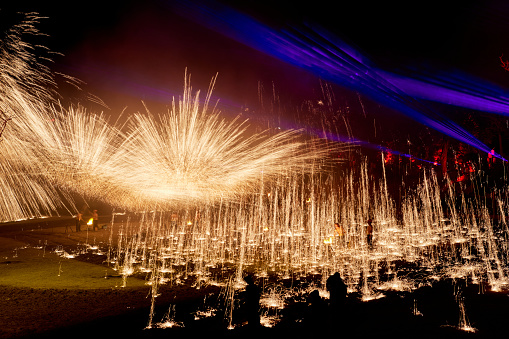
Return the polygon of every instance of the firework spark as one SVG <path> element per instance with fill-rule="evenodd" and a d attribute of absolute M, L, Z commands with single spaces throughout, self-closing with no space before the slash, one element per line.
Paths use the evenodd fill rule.
<path fill-rule="evenodd" d="M 210 95 L 210 90 L 203 105 L 199 104 L 199 92 L 193 95 L 187 79 L 183 95 L 177 103 L 174 99 L 171 112 L 159 116 L 136 114 L 132 122 L 128 140 L 123 149 L 122 162 L 130 167 L 130 175 L 121 178 L 130 187 L 149 199 L 163 203 L 188 200 L 206 201 L 237 196 L 255 186 L 261 180 L 269 180 L 282 173 L 294 171 L 309 171 L 311 162 L 324 153 L 309 150 L 304 142 L 298 139 L 297 131 L 292 130 L 270 135 L 268 131 L 247 135 L 247 121 L 239 122 L 238 118 L 228 122 L 214 109 L 208 111 Z"/>
<path fill-rule="evenodd" d="M 52 138 L 52 129 L 47 126 L 52 117 L 48 115 L 48 106 L 55 102 L 55 82 L 48 68 L 39 63 L 32 51 L 35 47 L 23 41 L 24 36 L 38 34 L 35 26 L 39 18 L 34 14 L 26 14 L 19 24 L 15 25 L 0 38 L 0 115 L 5 122 L 0 147 L 0 220 L 14 220 L 48 213 L 63 205 L 57 189 L 53 187 L 50 176 L 46 175 L 48 155 L 46 145 Z"/>
<path fill-rule="evenodd" d="M 22 42 L 21 37 L 28 32 L 35 33 L 36 15 L 27 15 L 27 20 L 8 33 L 0 53 L 1 95 L 0 104 L 4 113 L 2 117 L 6 124 L 0 151 L 2 171 L 0 182 L 2 193 L 0 209 L 4 220 L 9 220 L 34 216 L 42 208 L 47 214 L 72 201 L 70 194 L 78 194 L 86 198 L 95 198 L 126 209 L 153 208 L 167 208 L 176 204 L 199 202 L 212 202 L 222 199 L 236 198 L 249 191 L 262 181 L 272 180 L 283 173 L 312 171 L 319 158 L 325 154 L 323 149 L 312 147 L 294 130 L 273 133 L 269 130 L 248 134 L 248 123 L 237 118 L 230 121 L 223 119 L 216 107 L 209 104 L 215 81 L 214 77 L 204 101 L 200 102 L 200 91 L 193 92 L 186 72 L 183 95 L 178 99 L 173 99 L 171 109 L 166 114 L 154 115 L 149 112 L 133 114 L 125 125 L 110 124 L 104 114 L 91 114 L 82 106 L 66 108 L 57 103 L 54 77 L 47 68 L 41 65 L 29 51 L 30 45 Z"/>

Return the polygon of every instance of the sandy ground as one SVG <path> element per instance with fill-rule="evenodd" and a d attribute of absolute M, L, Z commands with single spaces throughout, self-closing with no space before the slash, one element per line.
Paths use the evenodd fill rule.
<path fill-rule="evenodd" d="M 218 316 L 194 322 L 189 315 L 203 304 L 204 299 L 221 294 L 219 287 L 209 286 L 198 289 L 184 285 L 163 287 L 157 301 L 156 313 L 160 319 L 170 306 L 176 307 L 185 326 L 171 329 L 146 329 L 150 312 L 150 288 L 144 279 L 130 277 L 124 287 L 122 277 L 104 262 L 107 255 L 99 255 L 89 247 L 108 248 L 109 243 L 116 243 L 116 225 L 95 232 L 89 231 L 76 232 L 65 226 L 73 220 L 60 218 L 20 223 L 0 224 L 0 338 L 56 338 L 80 335 L 92 335 L 97 338 L 124 335 L 132 337 L 187 337 L 192 334 L 207 335 L 217 334 L 226 337 L 278 337 L 290 335 L 295 338 L 335 333 L 351 337 L 366 337 L 385 335 L 396 337 L 423 337 L 480 338 L 506 335 L 509 322 L 509 298 L 507 293 L 495 293 L 484 290 L 477 285 L 462 287 L 469 322 L 477 329 L 476 334 L 457 330 L 460 316 L 457 301 L 453 298 L 457 285 L 442 281 L 432 287 L 420 289 L 412 294 L 398 293 L 388 294 L 385 298 L 363 303 L 350 294 L 343 314 L 331 316 L 326 310 L 311 311 L 302 303 L 289 304 L 281 313 L 283 320 L 273 328 L 250 329 L 244 326 L 233 330 L 226 330 L 225 318 Z M 65 255 L 81 251 L 79 257 L 70 258 Z"/>

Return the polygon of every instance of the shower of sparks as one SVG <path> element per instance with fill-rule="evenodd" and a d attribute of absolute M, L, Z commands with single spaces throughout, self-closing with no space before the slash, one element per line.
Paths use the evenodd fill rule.
<path fill-rule="evenodd" d="M 47 151 L 47 144 L 52 138 L 52 129 L 48 127 L 53 116 L 48 114 L 48 109 L 55 94 L 54 89 L 55 83 L 48 68 L 40 65 L 32 53 L 33 46 L 23 41 L 24 35 L 37 34 L 35 27 L 39 17 L 28 13 L 21 22 L 13 27 L 0 38 L 0 116 L 5 123 L 0 144 L 0 220 L 14 220 L 34 216 L 40 216 L 49 213 L 62 205 L 61 201 L 49 175 L 47 165 L 50 160 Z"/>
<path fill-rule="evenodd" d="M 253 272 L 264 289 L 260 301 L 264 326 L 269 326 L 277 320 L 277 311 L 285 307 L 287 300 L 302 300 L 312 289 L 319 289 L 320 285 L 308 286 L 299 284 L 313 276 L 325 286 L 325 280 L 332 272 L 339 272 L 347 285 L 349 293 L 359 294 L 360 300 L 367 302 L 381 298 L 394 291 L 409 293 L 444 279 L 464 280 L 471 284 L 485 284 L 495 291 L 509 290 L 507 230 L 495 226 L 490 218 L 487 207 L 482 199 L 469 201 L 451 190 L 441 194 L 441 188 L 433 172 L 424 176 L 421 185 L 402 201 L 401 219 L 397 217 L 395 203 L 387 192 L 385 182 L 371 182 L 365 164 L 361 172 L 348 174 L 338 187 L 329 188 L 329 174 L 322 173 L 305 183 L 298 176 L 290 177 L 283 176 L 259 188 L 266 194 L 254 193 L 242 196 L 238 201 L 226 201 L 219 206 L 198 206 L 180 209 L 176 218 L 169 212 L 147 212 L 130 215 L 122 224 L 122 239 L 117 243 L 113 262 L 116 270 L 127 277 L 142 272 L 151 272 L 148 283 L 154 286 L 161 284 L 183 284 L 189 279 L 204 285 L 222 286 L 217 281 L 228 281 L 225 293 L 226 318 L 230 320 L 235 308 L 235 293 L 245 287 L 241 277 L 244 272 Z M 366 241 L 366 215 L 374 219 L 375 231 L 374 244 L 371 248 Z M 501 213 L 506 209 L 508 202 L 504 196 L 497 196 Z M 335 234 L 332 220 L 339 222 L 344 230 L 341 236 Z M 290 280 L 296 283 L 290 288 L 284 284 Z M 269 285 L 272 278 L 279 282 Z M 321 294 L 325 299 L 329 293 Z"/>
<path fill-rule="evenodd" d="M 249 192 L 261 180 L 270 180 L 279 175 L 299 171 L 307 172 L 314 167 L 310 164 L 324 153 L 308 149 L 303 140 L 299 140 L 297 131 L 291 130 L 271 135 L 267 131 L 247 136 L 247 121 L 239 122 L 237 118 L 229 122 L 223 119 L 215 109 L 208 110 L 210 90 L 206 98 L 204 105 L 200 105 L 199 92 L 194 96 L 186 80 L 183 95 L 177 103 L 174 99 L 171 112 L 159 116 L 135 114 L 125 143 L 115 161 L 129 167 L 123 176 L 114 175 L 120 181 L 119 186 L 127 187 L 132 191 L 138 191 L 142 200 L 162 204 L 183 201 L 212 201 L 221 198 L 237 197 L 245 192 Z"/>
<path fill-rule="evenodd" d="M 62 108 L 53 98 L 51 75 L 43 67 L 38 69 L 27 49 L 16 37 L 31 31 L 37 17 L 28 15 L 26 22 L 13 30 L 2 42 L 0 101 L 5 127 L 0 144 L 0 217 L 5 220 L 32 217 L 72 204 L 71 193 L 99 199 L 137 213 L 127 213 L 118 233 L 118 243 L 109 243 L 110 251 L 89 246 L 88 250 L 101 254 L 108 252 L 108 260 L 122 277 L 122 285 L 126 286 L 128 277 L 140 273 L 147 275 L 151 293 L 151 313 L 148 328 L 180 326 L 172 307 L 160 325 L 153 322 L 155 301 L 161 284 L 180 284 L 191 276 L 196 277 L 196 284 L 226 285 L 223 300 L 230 329 L 236 326 L 232 321 L 235 291 L 243 287 L 240 282 L 243 271 L 250 270 L 261 280 L 276 275 L 281 280 L 297 277 L 321 276 L 324 281 L 332 272 L 340 272 L 350 291 L 359 291 L 365 301 L 385 297 L 380 291 L 395 290 L 409 292 L 442 279 L 464 279 L 475 284 L 482 280 L 495 291 L 509 288 L 507 225 L 504 218 L 496 229 L 484 198 L 469 200 L 453 191 L 452 185 L 443 193 L 433 170 L 423 175 L 421 184 L 414 192 L 408 191 L 401 203 L 401 218 L 397 218 L 397 209 L 384 181 L 372 183 L 366 164 L 358 171 L 344 175 L 340 183 L 333 188 L 331 174 L 315 166 L 324 154 L 322 149 L 300 139 L 296 131 L 273 133 L 266 131 L 248 135 L 248 123 L 237 120 L 225 121 L 209 101 L 215 78 L 203 104 L 192 90 L 186 75 L 183 96 L 174 100 L 168 113 L 155 116 L 149 112 L 136 114 L 123 126 L 111 125 L 105 116 L 90 114 L 82 107 Z M 261 305 L 273 312 L 283 308 L 286 300 L 297 297 L 281 287 L 267 288 L 261 298 Z M 499 190 L 495 199 L 499 215 L 504 216 L 509 204 L 504 190 Z M 373 218 L 375 228 L 373 246 L 366 244 L 366 218 Z M 460 329 L 473 332 L 461 303 Z M 261 319 L 265 326 L 272 326 L 278 317 L 268 313 Z M 342 239 L 334 234 L 333 221 L 343 226 Z M 57 249 L 58 254 L 66 259 L 80 254 Z M 25 73 L 29 86 L 19 82 Z"/>
<path fill-rule="evenodd" d="M 173 100 L 169 112 L 155 116 L 149 112 L 135 114 L 122 126 L 112 125 L 104 115 L 91 114 L 82 107 L 63 108 L 56 100 L 55 81 L 49 70 L 41 65 L 30 52 L 31 46 L 21 40 L 24 34 L 36 34 L 35 24 L 38 18 L 34 15 L 27 15 L 22 23 L 9 31 L 2 41 L 0 53 L 0 106 L 4 123 L 0 155 L 1 176 L 0 215 L 2 220 L 13 220 L 48 214 L 64 206 L 74 210 L 71 195 L 77 194 L 86 198 L 94 198 L 125 209 L 166 209 L 179 204 L 209 203 L 236 198 L 250 191 L 262 181 L 271 181 L 277 176 L 296 172 L 307 173 L 314 170 L 325 150 L 312 146 L 295 130 L 250 132 L 248 122 L 237 118 L 231 121 L 222 118 L 215 106 L 209 105 L 215 77 L 204 100 L 200 102 L 200 91 L 193 92 L 186 73 L 183 96 Z"/>
<path fill-rule="evenodd" d="M 183 95 L 178 101 L 174 100 L 170 111 L 157 117 L 148 112 L 135 114 L 125 126 L 127 133 L 112 125 L 101 115 L 90 115 L 81 108 L 53 111 L 57 118 L 54 123 L 55 137 L 52 147 L 52 176 L 62 188 L 90 197 L 99 198 L 113 205 L 131 210 L 150 208 L 166 209 L 179 204 L 198 202 L 204 203 L 233 198 L 248 192 L 261 181 L 269 181 L 281 173 L 308 172 L 314 168 L 313 164 L 324 152 L 317 149 L 310 149 L 305 141 L 299 139 L 298 131 L 285 131 L 273 134 L 268 131 L 247 135 L 247 121 L 240 122 L 236 119 L 229 122 L 221 118 L 219 112 L 208 109 L 210 90 L 204 104 L 200 104 L 199 93 L 193 94 L 187 76 Z"/>

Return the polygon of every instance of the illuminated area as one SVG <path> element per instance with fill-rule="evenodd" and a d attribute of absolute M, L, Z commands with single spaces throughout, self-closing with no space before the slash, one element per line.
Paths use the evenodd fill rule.
<path fill-rule="evenodd" d="M 20 37 L 36 32 L 37 16 L 30 14 L 3 37 L 0 64 L 2 77 L 0 102 L 2 123 L 0 149 L 0 218 L 2 222 L 81 213 L 79 201 L 100 201 L 114 211 L 101 216 L 100 230 L 89 215 L 84 216 L 81 233 L 66 230 L 59 240 L 65 243 L 51 253 L 58 255 L 58 278 L 66 274 L 65 262 L 73 260 L 91 261 L 104 270 L 100 280 L 119 279 L 111 291 L 143 286 L 148 312 L 142 314 L 147 332 L 179 330 L 192 323 L 214 318 L 224 329 L 235 330 L 247 327 L 240 300 L 250 285 L 245 274 L 252 274 L 260 289 L 258 313 L 262 328 L 276 328 L 291 318 L 291 326 L 297 327 L 314 318 L 297 307 L 313 304 L 308 298 L 313 291 L 326 306 L 331 300 L 326 279 L 338 271 L 346 286 L 349 306 L 381 303 L 392 298 L 410 301 L 408 311 L 410 318 L 430 318 L 430 310 L 423 307 L 423 290 L 450 283 L 459 320 L 456 324 L 439 324 L 461 332 L 478 333 L 463 292 L 470 289 L 506 296 L 509 290 L 509 230 L 506 219 L 509 202 L 504 177 L 496 187 L 481 170 L 506 165 L 503 156 L 445 117 L 424 109 L 414 97 L 428 95 L 428 99 L 446 100 L 425 83 L 389 75 L 373 67 L 354 51 L 316 28 L 305 32 L 279 34 L 228 11 L 212 15 L 241 26 L 234 34 L 241 35 L 253 27 L 267 39 L 260 46 L 286 60 L 367 94 L 481 153 L 485 162 L 462 159 L 460 152 L 447 159 L 446 146 L 421 158 L 384 146 L 338 133 L 338 119 L 330 121 L 324 112 L 331 107 L 317 101 L 309 128 L 287 128 L 293 124 L 280 117 L 259 126 L 240 115 L 232 118 L 224 115 L 212 96 L 217 80 L 213 77 L 205 96 L 191 87 L 191 77 L 185 70 L 181 94 L 169 101 L 166 113 L 153 113 L 148 104 L 143 112 L 129 115 L 124 123 L 113 122 L 106 113 L 92 113 L 80 105 L 66 107 L 57 100 L 54 75 L 34 59 L 31 45 L 20 43 Z M 164 291 L 189 287 L 199 292 L 213 286 L 220 292 L 206 296 L 202 305 L 181 319 L 179 308 L 167 300 L 160 304 Z M 466 94 L 456 87 L 449 92 L 459 104 L 492 105 L 492 111 L 504 110 L 505 100 Z M 452 158 L 456 165 L 454 177 L 445 170 Z M 358 150 L 368 147 L 376 155 L 369 159 Z M 46 254 L 47 243 L 40 243 L 36 249 Z M 69 239 L 79 239 L 72 251 Z M 346 113 L 341 122 L 348 127 Z"/>
<path fill-rule="evenodd" d="M 274 184 L 265 186 L 261 192 L 232 203 L 225 203 L 215 207 L 183 210 L 176 221 L 167 213 L 150 212 L 133 216 L 123 223 L 123 236 L 112 262 L 122 274 L 131 275 L 142 272 L 151 272 L 150 283 L 155 294 L 159 285 L 183 283 L 190 275 L 195 277 L 196 284 L 227 285 L 230 274 L 236 278 L 229 284 L 240 283 L 243 271 L 253 272 L 261 279 L 275 276 L 279 280 L 296 279 L 295 285 L 309 277 L 327 277 L 334 272 L 340 272 L 350 292 L 360 291 L 362 300 L 366 301 L 383 298 L 386 291 L 413 291 L 443 279 L 465 280 L 470 284 L 487 285 L 492 292 L 506 290 L 509 286 L 507 263 L 507 229 L 500 230 L 493 225 L 486 208 L 481 201 L 460 201 L 451 190 L 446 197 L 448 207 L 443 208 L 435 176 L 426 177 L 417 192 L 404 201 L 402 221 L 397 219 L 395 207 L 382 182 L 380 186 L 371 182 L 360 172 L 360 182 L 356 182 L 357 174 L 346 179 L 342 186 L 325 191 L 327 178 L 322 178 L 296 191 L 295 187 L 301 185 L 295 179 L 284 177 Z M 307 287 L 288 289 L 276 285 L 273 289 L 267 289 L 261 303 L 269 309 L 282 308 L 286 299 L 310 292 Z M 374 220 L 376 229 L 373 248 L 366 243 L 365 218 L 366 214 Z M 341 236 L 334 233 L 333 220 L 345 226 Z M 506 203 L 498 200 L 502 212 Z M 192 224 L 186 222 L 190 217 L 194 218 Z"/>
<path fill-rule="evenodd" d="M 5 126 L 1 148 L 3 172 L 1 214 L 4 221 L 34 217 L 62 206 L 62 196 L 72 202 L 69 193 L 78 192 L 89 198 L 98 198 L 114 206 L 131 210 L 156 208 L 165 210 L 176 204 L 189 203 L 214 203 L 220 200 L 237 198 L 250 190 L 261 181 L 270 181 L 283 173 L 305 173 L 314 171 L 314 164 L 324 152 L 299 137 L 298 131 L 291 130 L 274 133 L 268 130 L 254 133 L 248 131 L 247 121 L 225 120 L 209 101 L 214 80 L 204 102 L 200 101 L 199 91 L 194 94 L 186 74 L 183 95 L 173 101 L 170 112 L 156 116 L 149 113 L 133 115 L 122 129 L 109 123 L 104 115 L 89 114 L 82 106 L 65 109 L 57 104 L 49 90 L 37 87 L 28 89 L 17 81 L 27 70 L 35 83 L 52 84 L 52 75 L 30 65 L 32 56 L 24 45 L 9 46 L 9 59 L 2 62 L 20 65 L 14 68 L 6 67 L 3 99 Z M 21 26 L 7 39 L 13 39 L 29 32 L 27 27 Z M 37 17 L 28 16 L 29 28 L 33 30 Z"/>

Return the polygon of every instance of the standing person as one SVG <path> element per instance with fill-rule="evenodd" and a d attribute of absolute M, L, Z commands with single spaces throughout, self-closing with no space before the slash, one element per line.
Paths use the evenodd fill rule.
<path fill-rule="evenodd" d="M 260 316 L 259 312 L 260 308 L 260 299 L 261 293 L 260 289 L 254 282 L 252 275 L 248 275 L 244 277 L 244 280 L 247 284 L 245 291 L 245 307 L 248 324 L 249 328 L 254 328 L 260 326 Z"/>
<path fill-rule="evenodd" d="M 329 301 L 330 307 L 333 312 L 337 312 L 341 311 L 345 303 L 347 295 L 347 287 L 338 271 L 336 272 L 328 278 L 326 282 L 326 288 L 329 293 Z"/>
<path fill-rule="evenodd" d="M 373 230 L 372 221 L 373 220 L 369 219 L 367 221 L 366 231 L 367 243 L 370 248 L 372 247 Z"/>
<path fill-rule="evenodd" d="M 338 222 L 334 223 L 335 230 L 335 234 L 338 238 L 338 243 L 342 245 L 344 244 L 344 229 Z"/>
<path fill-rule="evenodd" d="M 325 326 L 328 313 L 327 312 L 327 303 L 322 298 L 319 293 L 319 291 L 315 289 L 309 295 L 307 299 L 307 303 L 308 305 L 304 319 L 304 323 L 306 328 L 310 329 L 323 328 L 324 324 Z"/>
<path fill-rule="evenodd" d="M 93 220 L 93 231 L 95 231 L 99 229 L 98 224 L 98 214 L 97 210 L 93 210 L 92 216 Z"/>
<path fill-rule="evenodd" d="M 80 232 L 81 230 L 81 225 L 83 221 L 83 214 L 80 212 L 79 211 L 76 217 L 76 232 Z"/>

